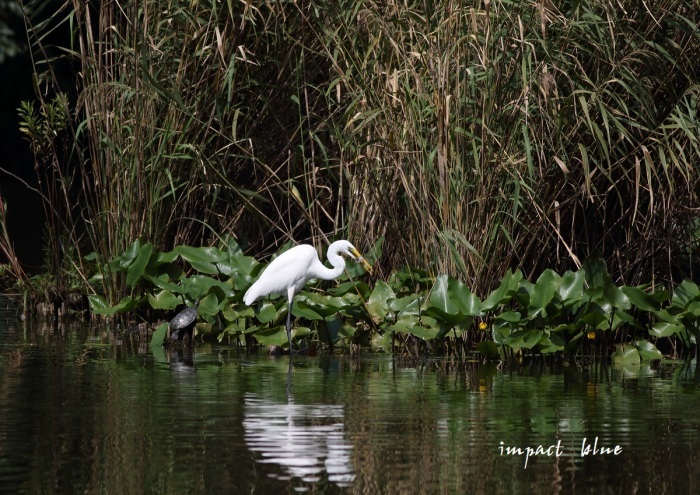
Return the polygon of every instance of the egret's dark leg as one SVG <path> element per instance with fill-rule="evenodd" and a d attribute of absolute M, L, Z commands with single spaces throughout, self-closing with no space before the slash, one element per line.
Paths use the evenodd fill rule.
<path fill-rule="evenodd" d="M 292 345 L 291 326 L 292 301 L 291 298 L 289 301 L 288 308 L 288 312 L 286 325 L 286 329 L 288 338 L 289 345 L 290 359 L 293 353 Z"/>

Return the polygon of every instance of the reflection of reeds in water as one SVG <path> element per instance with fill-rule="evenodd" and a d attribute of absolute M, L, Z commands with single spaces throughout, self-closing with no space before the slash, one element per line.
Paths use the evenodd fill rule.
<path fill-rule="evenodd" d="M 247 394 L 245 400 L 245 418 L 243 422 L 246 443 L 249 449 L 259 455 L 258 462 L 279 465 L 284 474 L 277 477 L 290 476 L 312 484 L 324 477 L 340 486 L 348 486 L 354 479 L 350 456 L 351 444 L 345 439 L 344 428 L 345 415 L 343 405 L 325 404 L 297 404 L 290 401 L 286 403 L 277 403 L 262 399 L 253 394 Z"/>

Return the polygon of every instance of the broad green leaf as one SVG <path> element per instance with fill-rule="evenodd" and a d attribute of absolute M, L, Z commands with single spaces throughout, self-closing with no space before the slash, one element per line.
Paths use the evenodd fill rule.
<path fill-rule="evenodd" d="M 585 278 L 585 270 L 581 269 L 575 272 L 567 271 L 564 275 L 558 288 L 558 297 L 564 302 L 565 306 L 569 306 L 574 303 L 580 301 L 582 296 Z"/>
<path fill-rule="evenodd" d="M 339 337 L 341 328 L 343 323 L 341 319 L 337 317 L 329 317 L 325 319 L 324 334 L 327 344 L 331 344 L 337 341 Z"/>
<path fill-rule="evenodd" d="M 162 347 L 169 325 L 166 321 L 157 327 L 154 332 L 149 343 L 149 347 L 153 353 L 154 348 L 158 349 L 162 348 Z"/>
<path fill-rule="evenodd" d="M 492 325 L 492 337 L 494 341 L 497 345 L 506 345 L 506 339 L 510 336 L 513 331 L 510 324 L 497 321 L 494 321 Z"/>
<path fill-rule="evenodd" d="M 544 335 L 542 330 L 536 329 L 522 329 L 524 330 L 519 330 L 512 333 L 505 339 L 506 343 L 512 347 L 517 348 L 522 348 L 531 349 L 540 343 Z"/>
<path fill-rule="evenodd" d="M 445 274 L 441 274 L 437 278 L 431 290 L 429 301 L 431 306 L 437 309 L 442 313 L 450 315 L 457 315 L 459 312 L 459 306 L 453 298 L 451 292 L 459 290 L 459 284 L 461 283 Z"/>
<path fill-rule="evenodd" d="M 198 309 L 198 313 L 202 315 L 214 316 L 220 313 L 227 302 L 225 298 L 220 301 L 218 297 L 213 293 L 211 293 L 201 299 L 199 305 Z"/>
<path fill-rule="evenodd" d="M 241 318 L 233 321 L 226 326 L 223 331 L 224 334 L 237 335 L 237 334 L 245 332 L 245 319 Z M 220 335 L 219 342 L 222 340 Z"/>
<path fill-rule="evenodd" d="M 194 330 L 194 335 L 197 336 L 206 335 L 210 335 L 214 334 L 218 335 L 221 333 L 221 329 L 217 326 L 211 323 L 207 322 L 200 322 L 195 323 Z"/>
<path fill-rule="evenodd" d="M 423 340 L 431 340 L 437 337 L 440 331 L 440 327 L 436 326 L 429 326 L 417 325 L 410 328 L 409 331 L 410 334 Z"/>
<path fill-rule="evenodd" d="M 234 237 L 228 234 L 223 241 L 223 245 L 225 245 L 227 253 L 230 258 L 241 255 L 242 251 L 240 247 Z"/>
<path fill-rule="evenodd" d="M 232 276 L 234 280 L 234 286 L 236 290 L 241 290 L 247 286 L 255 276 L 258 270 L 259 270 L 263 267 L 252 257 L 239 255 L 228 260 L 228 263 L 232 272 L 230 276 Z"/>
<path fill-rule="evenodd" d="M 668 323 L 675 324 L 679 323 L 682 312 L 681 308 L 673 307 L 672 307 L 658 311 L 653 312 L 654 316 L 658 319 L 664 322 Z"/>
<path fill-rule="evenodd" d="M 656 322 L 649 331 L 650 334 L 657 337 L 669 337 L 673 335 L 677 334 L 683 331 L 684 327 L 683 325 L 675 323 L 661 322 Z"/>
<path fill-rule="evenodd" d="M 472 316 L 481 316 L 481 301 L 475 293 L 469 292 L 463 294 L 461 300 L 461 307 L 465 314 Z"/>
<path fill-rule="evenodd" d="M 548 329 L 551 332 L 559 332 L 570 331 L 575 330 L 575 324 L 571 323 L 564 323 Z"/>
<path fill-rule="evenodd" d="M 369 339 L 367 344 L 374 352 L 383 351 L 388 353 L 392 351 L 393 335 L 395 335 L 391 332 L 386 331 L 382 333 L 373 333 Z"/>
<path fill-rule="evenodd" d="M 696 301 L 691 303 L 687 306 L 686 314 L 692 315 L 693 319 L 696 320 L 700 319 L 700 301 Z"/>
<path fill-rule="evenodd" d="M 642 311 L 649 311 L 647 312 L 655 311 L 660 309 L 660 304 L 658 300 L 650 294 L 638 287 L 634 287 L 622 286 L 622 290 L 628 298 L 632 305 L 633 305 Z"/>
<path fill-rule="evenodd" d="M 604 286 L 607 278 L 609 278 L 605 262 L 599 255 L 594 255 L 583 262 L 583 268 L 585 275 L 586 281 L 588 284 L 589 288 L 598 288 Z"/>
<path fill-rule="evenodd" d="M 384 281 L 378 280 L 367 302 L 367 308 L 372 316 L 376 318 L 381 322 L 385 319 L 389 311 L 387 300 L 395 298 L 395 293 Z"/>
<path fill-rule="evenodd" d="M 261 330 L 262 327 L 260 325 L 248 324 L 248 326 L 247 324 L 243 330 L 244 335 L 245 334 L 253 334 Z M 269 329 L 269 327 L 265 327 L 264 329 Z"/>
<path fill-rule="evenodd" d="M 344 296 L 348 295 L 359 296 L 366 300 L 370 297 L 372 290 L 366 282 L 356 280 L 353 282 L 344 282 L 335 287 L 331 287 L 325 292 L 338 296 Z"/>
<path fill-rule="evenodd" d="M 341 297 L 335 297 L 316 292 L 303 292 L 302 295 L 298 295 L 295 299 L 295 301 L 304 301 L 317 313 L 324 317 L 328 317 L 337 313 L 343 308 L 349 306 L 357 297 L 351 294 Z"/>
<path fill-rule="evenodd" d="M 429 308 L 436 309 L 438 314 L 444 315 L 457 316 L 459 318 L 447 318 L 453 320 L 460 321 L 464 319 L 463 316 L 477 316 L 480 314 L 481 304 L 480 300 L 471 292 L 467 286 L 460 281 L 444 274 L 438 276 L 430 292 L 429 304 Z"/>
<path fill-rule="evenodd" d="M 150 306 L 154 309 L 163 309 L 168 310 L 176 308 L 181 302 L 179 298 L 174 295 L 171 291 L 167 290 L 161 290 L 157 292 L 152 294 L 148 293 L 148 299 Z"/>
<path fill-rule="evenodd" d="M 514 311 L 506 311 L 496 316 L 495 320 L 511 323 L 517 323 L 521 321 L 521 313 Z"/>
<path fill-rule="evenodd" d="M 449 325 L 450 326 L 460 325 L 472 317 L 463 315 L 459 312 L 455 314 L 450 314 L 443 311 L 438 308 L 432 306 L 428 306 L 423 312 L 423 314 L 432 317 Z"/>
<path fill-rule="evenodd" d="M 581 317 L 581 321 L 590 326 L 598 329 L 607 330 L 610 325 L 607 317 L 604 313 L 596 312 L 588 312 Z"/>
<path fill-rule="evenodd" d="M 90 301 L 92 313 L 110 316 L 118 313 L 131 311 L 135 308 L 139 301 L 131 296 L 125 296 L 116 306 L 107 306 L 105 299 L 101 296 L 92 295 L 88 296 L 89 301 Z"/>
<path fill-rule="evenodd" d="M 248 306 L 241 303 L 233 304 L 229 302 L 229 304 L 225 304 L 222 310 L 222 314 L 224 318 L 228 321 L 233 321 L 237 319 L 243 319 L 255 316 L 255 311 L 253 307 Z"/>
<path fill-rule="evenodd" d="M 304 301 L 300 300 L 295 300 L 293 303 L 292 312 L 293 316 L 298 317 L 306 318 L 308 320 L 324 320 L 324 316 L 315 310 L 316 308 L 311 306 Z"/>
<path fill-rule="evenodd" d="M 388 299 L 387 302 L 388 309 L 393 312 L 398 313 L 407 310 L 411 312 L 417 313 L 420 308 L 420 294 L 411 294 L 404 297 Z M 410 311 L 412 307 L 416 311 Z"/>
<path fill-rule="evenodd" d="M 205 261 L 198 261 L 194 260 L 189 262 L 190 266 L 199 273 L 211 275 L 218 275 L 220 274 L 225 275 L 229 274 L 223 274 L 218 267 L 218 263 L 213 263 Z"/>
<path fill-rule="evenodd" d="M 631 303 L 625 292 L 615 285 L 610 277 L 606 277 L 606 282 L 603 288 L 603 292 L 605 301 L 615 308 L 626 310 L 631 308 Z"/>
<path fill-rule="evenodd" d="M 631 364 L 639 364 L 641 359 L 638 351 L 634 344 L 621 344 L 616 346 L 615 352 L 613 356 L 613 360 L 615 364 L 619 366 L 623 366 Z"/>
<path fill-rule="evenodd" d="M 641 340 L 635 340 L 634 344 L 642 360 L 646 361 L 659 360 L 663 358 L 662 353 L 657 349 L 655 345 L 648 341 L 639 339 Z"/>
<path fill-rule="evenodd" d="M 181 285 L 170 282 L 171 278 L 166 274 L 161 274 L 156 277 L 146 274 L 145 273 L 143 278 L 149 282 L 154 286 L 161 289 L 171 291 L 169 292 L 180 294 L 185 293 L 185 289 Z"/>
<path fill-rule="evenodd" d="M 482 302 L 481 307 L 482 312 L 492 311 L 499 306 L 509 302 L 512 298 L 514 293 L 518 290 L 520 281 L 523 279 L 522 273 L 519 269 L 514 272 L 508 271 L 501 281 L 500 286 L 496 289 Z"/>
<path fill-rule="evenodd" d="M 434 279 L 429 276 L 426 271 L 413 267 L 406 267 L 401 270 L 392 274 L 389 280 L 390 285 L 396 290 L 407 289 L 411 291 L 420 290 L 426 290 L 434 284 Z"/>
<path fill-rule="evenodd" d="M 144 273 L 147 266 L 153 250 L 153 244 L 149 242 L 145 244 L 141 247 L 132 263 L 128 266 L 126 282 L 128 286 L 133 287 L 141 278 Z"/>
<path fill-rule="evenodd" d="M 259 343 L 265 346 L 275 345 L 280 346 L 288 346 L 288 339 L 286 331 L 286 328 L 283 324 L 282 326 L 278 326 L 268 329 L 261 329 L 252 334 Z"/>
<path fill-rule="evenodd" d="M 134 261 L 141 249 L 141 241 L 138 239 L 133 242 L 119 258 L 117 258 L 118 266 L 124 269 L 128 267 Z"/>
<path fill-rule="evenodd" d="M 277 311 L 275 307 L 270 301 L 264 301 L 260 304 L 260 308 L 257 312 L 257 318 L 260 323 L 265 324 L 270 322 L 276 319 L 277 315 Z"/>
<path fill-rule="evenodd" d="M 530 301 L 534 288 L 534 284 L 522 278 L 518 284 L 517 290 L 511 292 L 512 298 L 520 304 L 524 308 L 530 307 Z"/>
<path fill-rule="evenodd" d="M 354 260 L 349 260 L 346 265 L 345 274 L 353 279 L 361 277 L 366 273 L 364 266 L 360 263 L 355 263 Z"/>
<path fill-rule="evenodd" d="M 151 264 L 154 266 L 160 266 L 160 265 L 173 263 L 179 256 L 176 250 L 173 250 L 168 252 L 158 252 L 153 255 L 151 259 Z"/>
<path fill-rule="evenodd" d="M 235 269 L 231 263 L 224 261 L 226 262 L 218 262 L 214 265 L 219 275 L 225 277 L 232 277 L 237 274 Z"/>
<path fill-rule="evenodd" d="M 226 297 L 233 297 L 234 293 L 231 285 L 227 282 L 223 282 L 211 277 L 204 275 L 192 275 L 194 276 L 182 280 L 182 285 L 186 293 L 190 294 L 193 297 L 201 299 L 215 287 L 220 289 Z"/>
<path fill-rule="evenodd" d="M 83 257 L 84 260 L 87 261 L 93 262 L 98 261 L 99 257 L 98 253 L 94 251 L 89 254 Z"/>
<path fill-rule="evenodd" d="M 214 263 L 223 261 L 227 261 L 229 257 L 227 253 L 215 247 L 194 247 L 182 245 L 175 248 L 175 251 L 185 260 L 189 262 L 210 263 Z"/>
<path fill-rule="evenodd" d="M 340 337 L 341 337 L 348 341 L 353 337 L 357 330 L 357 328 L 352 324 L 348 322 L 343 322 L 338 332 Z"/>
<path fill-rule="evenodd" d="M 299 326 L 297 327 L 292 327 L 292 333 L 291 331 L 292 339 L 293 340 L 305 337 L 312 334 L 312 330 L 308 327 L 303 326 Z"/>
<path fill-rule="evenodd" d="M 562 278 L 551 269 L 546 269 L 540 276 L 534 285 L 531 292 L 529 304 L 531 309 L 538 313 L 542 312 L 552 300 L 558 288 L 561 284 Z"/>
<path fill-rule="evenodd" d="M 595 328 L 607 329 L 609 325 L 608 321 L 610 308 L 599 304 L 595 302 L 590 302 L 579 310 L 576 321 L 577 326 L 579 327 L 583 324 L 591 326 Z"/>
<path fill-rule="evenodd" d="M 394 324 L 388 326 L 387 329 L 391 331 L 402 333 L 408 333 L 424 340 L 430 340 L 436 338 L 440 331 L 440 327 L 437 325 L 433 325 L 425 326 L 421 324 L 421 321 L 416 318 L 406 318 L 404 319 L 400 319 Z"/>
<path fill-rule="evenodd" d="M 410 317 L 402 318 L 398 319 L 395 323 L 387 326 L 386 329 L 393 332 L 404 333 L 410 333 L 410 329 L 414 326 L 419 325 L 419 320 L 417 316 L 408 316 Z"/>
<path fill-rule="evenodd" d="M 681 308 L 686 308 L 691 302 L 700 300 L 700 289 L 697 284 L 687 279 L 686 279 L 674 289 L 671 303 Z"/>
<path fill-rule="evenodd" d="M 98 312 L 109 307 L 104 296 L 93 294 L 88 295 L 88 300 L 90 304 L 91 311 L 98 313 L 96 314 L 103 314 Z"/>
<path fill-rule="evenodd" d="M 565 342 L 561 334 L 557 333 L 551 333 L 546 331 L 540 341 L 538 345 L 538 350 L 544 354 L 562 351 L 565 347 Z"/>
<path fill-rule="evenodd" d="M 615 330 L 621 325 L 635 326 L 636 322 L 634 318 L 629 314 L 622 310 L 618 309 L 613 311 L 612 325 L 610 325 L 610 329 Z"/>

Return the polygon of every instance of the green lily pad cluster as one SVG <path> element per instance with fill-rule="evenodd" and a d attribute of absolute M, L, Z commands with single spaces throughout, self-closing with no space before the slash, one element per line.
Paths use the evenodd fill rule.
<path fill-rule="evenodd" d="M 534 284 L 525 280 L 519 270 L 505 274 L 499 287 L 490 294 L 482 304 L 482 312 L 493 314 L 492 334 L 495 345 L 517 351 L 525 349 L 543 353 L 561 352 L 574 355 L 581 347 L 583 339 L 603 343 L 602 348 L 615 344 L 615 361 L 623 363 L 645 360 L 662 359 L 662 354 L 649 337 L 674 337 L 686 348 L 696 345 L 700 320 L 700 291 L 694 282 L 686 280 L 677 286 L 672 296 L 664 289 L 652 291 L 646 286 L 616 286 L 606 269 L 605 263 L 598 257 L 587 260 L 577 272 L 568 271 L 562 276 L 551 270 L 545 270 Z M 481 351 L 487 355 L 493 350 L 483 345 Z"/>
<path fill-rule="evenodd" d="M 221 340 L 228 336 L 244 340 L 246 334 L 252 334 L 259 343 L 266 345 L 281 345 L 287 342 L 283 321 L 286 315 L 286 300 L 280 297 L 258 303 L 255 308 L 247 306 L 242 302 L 243 296 L 263 268 L 254 258 L 244 254 L 233 238 L 226 238 L 220 247 L 201 247 L 179 246 L 168 252 L 155 252 L 152 243 L 134 242 L 123 254 L 112 259 L 100 270 L 101 276 L 124 277 L 125 285 L 133 293 L 123 297 L 118 303 L 110 305 L 104 296 L 96 294 L 88 296 L 94 314 L 109 316 L 135 312 L 145 308 L 157 310 L 175 310 L 199 299 L 197 333 L 205 338 L 213 336 Z M 347 276 L 358 275 L 362 270 L 360 266 L 348 265 L 347 275 L 341 279 L 340 284 L 326 292 L 330 295 L 322 295 L 313 290 L 315 285 L 311 284 L 294 299 L 293 315 L 314 325 L 316 332 L 324 331 L 327 340 L 331 342 L 340 337 L 352 337 L 356 326 L 345 322 L 338 317 L 341 312 L 347 321 L 366 321 L 369 317 L 362 307 L 370 292 L 369 286 L 364 282 L 347 282 Z M 314 333 L 310 327 L 298 326 L 294 328 L 294 337 L 299 338 Z M 94 254 L 88 258 L 92 261 L 98 261 Z"/>
<path fill-rule="evenodd" d="M 499 286 L 482 301 L 461 282 L 447 275 L 439 275 L 430 286 L 431 280 L 425 276 L 411 279 L 421 281 L 427 289 L 406 294 L 404 281 L 408 278 L 394 276 L 388 284 L 378 280 L 368 302 L 368 309 L 388 338 L 391 332 L 406 333 L 425 340 L 447 337 L 462 337 L 466 331 L 475 332 L 477 319 L 484 328 L 486 320 L 490 322 L 491 338 L 477 343 L 476 348 L 487 357 L 504 356 L 503 349 L 514 352 L 529 351 L 544 354 L 557 352 L 569 355 L 577 353 L 588 340 L 598 343 L 600 353 L 615 344 L 615 360 L 628 364 L 632 361 L 660 359 L 662 354 L 650 337 L 674 337 L 686 348 L 696 345 L 700 321 L 700 291 L 694 282 L 686 280 L 677 286 L 672 296 L 664 289 L 651 291 L 647 286 L 616 286 L 601 259 L 596 257 L 586 261 L 581 269 L 560 275 L 549 269 L 544 271 L 534 283 L 526 280 L 520 270 L 510 271 L 504 275 Z"/>
<path fill-rule="evenodd" d="M 295 299 L 292 309 L 296 322 L 292 337 L 316 336 L 322 343 L 354 342 L 390 352 L 400 336 L 429 340 L 467 337 L 469 332 L 480 336 L 477 349 L 488 357 L 504 356 L 503 351 L 576 354 L 586 342 L 595 342 L 601 350 L 617 344 L 614 359 L 625 363 L 662 358 L 657 346 L 659 338 L 673 338 L 687 349 L 697 344 L 700 319 L 700 290 L 694 282 L 686 280 L 677 286 L 672 295 L 667 290 L 652 290 L 645 286 L 632 287 L 615 285 L 602 260 L 594 257 L 586 261 L 581 269 L 560 274 L 546 269 L 534 283 L 526 280 L 520 270 L 506 272 L 498 287 L 482 300 L 462 282 L 444 274 L 434 277 L 417 268 L 406 268 L 391 275 L 387 281 L 377 280 L 371 288 L 360 266 L 350 263 L 345 274 L 333 285 L 318 291 L 318 284 L 309 284 Z M 206 337 L 242 339 L 251 334 L 261 345 L 282 345 L 287 342 L 284 324 L 286 304 L 285 298 L 267 299 L 250 308 L 242 303 L 243 295 L 263 268 L 253 257 L 246 256 L 231 237 L 219 247 L 179 246 L 168 252 L 155 252 L 152 244 L 135 241 L 125 253 L 108 262 L 101 272 L 123 277 L 132 294 L 112 306 L 100 295 L 89 296 L 93 312 L 106 315 L 136 311 L 145 307 L 157 310 L 172 310 L 200 299 L 198 334 Z M 490 327 L 490 340 L 485 333 L 475 333 Z M 376 259 L 380 246 L 379 242 L 372 251 Z"/>
<path fill-rule="evenodd" d="M 179 246 L 168 252 L 155 252 L 152 243 L 141 243 L 138 239 L 121 255 L 111 260 L 101 272 L 112 276 L 125 275 L 125 284 L 135 295 L 124 296 L 116 305 L 109 305 L 102 295 L 88 295 L 93 313 L 110 316 L 119 313 L 131 312 L 147 304 L 153 309 L 166 310 L 174 309 L 186 302 L 200 299 L 199 314 L 212 317 L 224 310 L 227 302 L 242 297 L 237 294 L 248 285 L 259 267 L 256 259 L 244 255 L 233 239 L 227 239 L 223 248 Z"/>

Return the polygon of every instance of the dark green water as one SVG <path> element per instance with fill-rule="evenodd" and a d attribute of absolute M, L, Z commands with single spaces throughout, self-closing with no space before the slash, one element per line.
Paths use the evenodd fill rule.
<path fill-rule="evenodd" d="M 401 361 L 388 356 L 367 355 L 355 360 L 348 357 L 301 357 L 293 361 L 291 389 L 287 392 L 288 359 L 245 355 L 225 347 L 199 346 L 192 361 L 136 348 L 105 335 L 79 328 L 54 334 L 52 330 L 28 330 L 17 324 L 0 324 L 0 493 L 156 493 L 160 494 L 279 493 L 447 494 L 458 493 L 697 493 L 700 468 L 700 392 L 694 363 L 671 363 L 625 370 L 596 366 L 585 368 L 532 366 L 517 370 L 443 360 Z M 508 454 L 506 447 L 536 450 L 541 444 L 544 454 L 528 457 Z M 618 455 L 592 451 L 596 436 L 598 449 L 618 446 Z M 580 456 L 583 439 L 592 445 L 588 456 Z"/>

